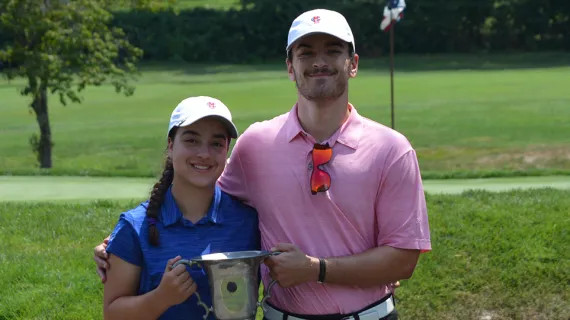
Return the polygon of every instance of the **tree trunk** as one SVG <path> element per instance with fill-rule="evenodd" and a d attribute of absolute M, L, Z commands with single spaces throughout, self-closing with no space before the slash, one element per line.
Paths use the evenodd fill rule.
<path fill-rule="evenodd" d="M 38 142 L 35 147 L 40 165 L 41 168 L 52 168 L 52 147 L 51 130 L 49 120 L 47 100 L 47 89 L 44 85 L 40 86 L 39 94 L 36 95 L 32 103 L 32 107 L 36 113 L 36 117 L 40 130 L 40 137 Z"/>

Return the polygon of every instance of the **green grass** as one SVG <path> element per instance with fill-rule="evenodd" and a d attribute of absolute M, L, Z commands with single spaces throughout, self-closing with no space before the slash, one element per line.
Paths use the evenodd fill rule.
<path fill-rule="evenodd" d="M 568 319 L 570 315 L 570 292 L 566 289 L 570 280 L 569 225 L 570 190 L 541 189 L 532 191 L 514 191 L 501 193 L 469 192 L 459 195 L 427 195 L 433 251 L 423 255 L 412 279 L 402 282 L 402 287 L 397 291 L 398 305 L 403 319 L 477 319 L 486 314 L 493 315 L 492 319 Z M 106 236 L 116 222 L 120 212 L 133 206 L 136 202 L 124 200 L 118 202 L 98 201 L 85 204 L 25 203 L 0 203 L 0 298 L 0 319 L 101 319 L 102 287 L 95 272 L 91 249 Z"/>
<path fill-rule="evenodd" d="M 395 84 L 396 129 L 406 135 L 417 149 L 424 178 L 477 177 L 526 175 L 570 174 L 570 92 L 567 87 L 570 71 L 568 54 L 525 54 L 504 56 L 396 56 Z M 84 93 L 85 103 L 62 107 L 55 96 L 49 98 L 54 142 L 53 168 L 48 174 L 68 175 L 153 176 L 160 170 L 165 144 L 164 137 L 170 112 L 179 101 L 191 95 L 211 95 L 219 98 L 231 108 L 240 132 L 253 122 L 267 119 L 289 110 L 296 100 L 295 86 L 287 78 L 284 67 L 282 63 L 253 66 L 196 65 L 145 66 L 135 96 L 128 98 L 118 95 L 108 86 L 90 88 Z M 10 83 L 0 79 L 0 155 L 0 172 L 4 174 L 40 174 L 28 143 L 29 136 L 38 131 L 34 116 L 27 109 L 29 100 L 20 96 L 21 81 Z M 359 76 L 350 83 L 351 100 L 361 114 L 390 126 L 390 80 L 386 60 L 362 60 Z"/>

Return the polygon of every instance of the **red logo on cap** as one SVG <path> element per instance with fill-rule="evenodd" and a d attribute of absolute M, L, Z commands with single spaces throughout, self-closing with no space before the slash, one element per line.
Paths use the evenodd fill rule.
<path fill-rule="evenodd" d="M 215 104 L 214 102 L 209 102 L 207 103 L 209 107 L 209 108 L 214 109 L 216 105 Z"/>
<path fill-rule="evenodd" d="M 315 16 L 311 18 L 311 21 L 316 24 L 320 22 L 320 16 Z"/>

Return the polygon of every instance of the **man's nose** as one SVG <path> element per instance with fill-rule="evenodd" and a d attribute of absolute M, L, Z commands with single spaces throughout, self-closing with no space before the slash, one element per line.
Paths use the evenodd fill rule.
<path fill-rule="evenodd" d="M 328 64 L 323 54 L 316 54 L 314 59 L 313 62 L 313 68 L 324 68 L 328 67 Z"/>

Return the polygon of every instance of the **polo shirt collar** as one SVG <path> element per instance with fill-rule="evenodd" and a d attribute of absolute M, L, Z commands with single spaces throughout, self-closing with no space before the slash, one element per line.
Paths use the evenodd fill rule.
<path fill-rule="evenodd" d="M 172 184 L 168 189 L 165 195 L 163 203 L 161 207 L 161 219 L 165 227 L 178 223 L 182 222 L 183 215 L 178 206 L 173 196 L 172 191 Z M 222 222 L 222 218 L 219 211 L 222 196 L 220 187 L 216 184 L 213 199 L 205 219 L 200 220 L 197 224 L 201 224 L 204 221 L 208 221 L 217 224 Z"/>
<path fill-rule="evenodd" d="M 350 102 L 348 105 L 351 111 L 347 120 L 329 139 L 323 142 L 328 142 L 331 147 L 332 147 L 336 141 L 353 149 L 357 149 L 363 130 L 363 125 L 362 116 L 359 115 L 355 107 Z M 285 123 L 285 130 L 287 141 L 291 142 L 300 135 L 309 135 L 303 130 L 298 117 L 298 104 L 295 104 L 291 110 Z"/>

